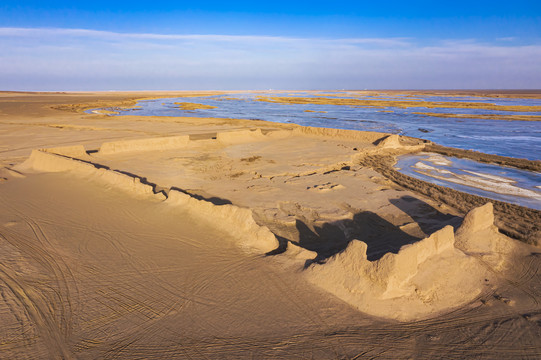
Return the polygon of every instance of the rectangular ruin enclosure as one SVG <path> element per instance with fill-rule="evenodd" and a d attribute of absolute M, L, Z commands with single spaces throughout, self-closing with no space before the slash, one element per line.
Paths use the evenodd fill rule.
<path fill-rule="evenodd" d="M 248 222 L 253 232 L 262 226 L 282 238 L 322 256 L 328 256 L 343 249 L 349 240 L 347 232 L 360 232 L 363 223 L 373 223 L 365 240 L 371 243 L 367 252 L 369 258 L 376 259 L 389 252 L 397 253 L 402 246 L 420 239 L 441 227 L 456 221 L 455 217 L 432 211 L 436 204 L 428 204 L 414 195 L 396 188 L 374 171 L 356 165 L 358 157 L 401 147 L 401 151 L 415 151 L 423 144 L 401 146 L 398 141 L 389 141 L 387 134 L 304 127 L 293 130 L 262 131 L 249 129 L 218 133 L 213 136 L 193 136 L 187 135 L 106 142 L 96 151 L 87 151 L 81 146 L 53 148 L 34 152 L 26 165 L 42 171 L 70 171 L 74 174 L 104 182 L 109 186 L 137 197 L 146 197 L 162 201 L 183 197 L 198 205 L 192 210 L 215 224 L 236 231 Z M 279 246 L 271 240 L 262 240 L 263 244 L 251 244 L 245 239 L 240 242 L 247 247 L 270 251 Z M 215 217 L 222 217 L 226 223 L 231 222 L 230 212 L 232 208 L 245 211 L 236 225 L 220 223 Z M 347 223 L 345 232 L 328 223 Z M 249 233 L 239 237 L 250 237 Z"/>

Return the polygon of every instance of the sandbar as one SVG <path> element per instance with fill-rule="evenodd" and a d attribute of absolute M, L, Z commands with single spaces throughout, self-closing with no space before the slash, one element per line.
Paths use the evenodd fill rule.
<path fill-rule="evenodd" d="M 317 97 L 295 97 L 265 96 L 261 95 L 256 98 L 259 101 L 271 102 L 285 104 L 309 104 L 332 105 L 336 105 L 360 107 L 386 107 L 409 108 L 446 108 L 471 109 L 525 112 L 529 111 L 533 112 L 537 112 L 541 111 L 541 106 L 504 105 L 497 105 L 488 103 L 472 102 L 454 102 L 432 101 L 390 100 L 383 100 L 377 99 L 371 100 L 361 99 L 339 98 Z"/>

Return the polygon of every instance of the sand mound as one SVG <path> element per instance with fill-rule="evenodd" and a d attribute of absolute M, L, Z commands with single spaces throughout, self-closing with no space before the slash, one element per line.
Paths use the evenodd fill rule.
<path fill-rule="evenodd" d="M 74 146 L 67 146 L 44 149 L 41 150 L 43 151 L 60 155 L 77 158 L 83 158 L 87 156 L 86 150 L 85 150 L 84 146 L 80 145 L 76 145 Z"/>
<path fill-rule="evenodd" d="M 502 270 L 511 265 L 509 261 L 509 255 L 521 253 L 528 253 L 527 249 L 500 233 L 494 224 L 493 203 L 488 203 L 472 210 L 465 216 L 462 226 L 457 230 L 455 246 L 464 252 L 473 256 L 477 256 L 497 270 Z"/>
<path fill-rule="evenodd" d="M 183 135 L 181 136 L 176 136 L 153 138 L 126 140 L 103 143 L 99 151 L 100 154 L 112 154 L 124 152 L 149 151 L 154 151 L 167 150 L 185 147 L 189 142 L 189 135 Z"/>
<path fill-rule="evenodd" d="M 494 252 L 498 252 L 498 261 L 491 261 L 490 265 L 499 266 L 513 247 L 513 241 L 498 232 L 493 223 L 492 203 L 473 210 L 464 218 L 464 224 L 457 230 L 456 243 L 452 227 L 448 226 L 434 233 L 429 237 L 410 245 L 403 246 L 397 254 L 388 253 L 378 260 L 373 262 L 367 260 L 365 242 L 353 240 L 344 251 L 329 259 L 326 264 L 320 265 L 315 264 L 308 268 L 307 275 L 311 282 L 330 292 L 364 312 L 377 316 L 406 321 L 429 317 L 441 312 L 472 301 L 482 292 L 485 281 L 491 276 L 486 267 L 486 262 L 481 263 L 478 257 L 468 252 L 482 251 L 488 256 L 493 256 Z"/>
<path fill-rule="evenodd" d="M 94 167 L 89 164 L 64 155 L 57 154 L 55 149 L 39 150 L 33 150 L 29 158 L 22 163 L 14 167 L 14 170 L 24 172 L 61 172 L 73 170 L 77 170 L 83 173 L 86 173 L 93 170 Z"/>
<path fill-rule="evenodd" d="M 376 143 L 379 148 L 383 148 L 394 149 L 403 147 L 400 142 L 399 136 L 395 134 L 391 135 L 389 135 L 385 137 Z"/>
<path fill-rule="evenodd" d="M 462 234 L 470 234 L 477 233 L 489 229 L 497 232 L 497 229 L 494 225 L 493 203 L 488 203 L 484 205 L 473 209 L 466 215 L 460 228 L 457 232 L 457 235 Z"/>

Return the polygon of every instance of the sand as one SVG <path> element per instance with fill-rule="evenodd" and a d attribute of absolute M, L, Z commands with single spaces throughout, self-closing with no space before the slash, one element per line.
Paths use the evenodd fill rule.
<path fill-rule="evenodd" d="M 340 105 L 358 107 L 366 107 L 383 108 L 387 107 L 408 108 L 425 108 L 429 109 L 436 108 L 463 109 L 475 109 L 505 111 L 528 112 L 537 112 L 541 111 L 541 106 L 502 105 L 497 105 L 488 103 L 474 102 L 456 102 L 434 101 L 427 101 L 423 100 L 419 101 L 403 100 L 402 98 L 396 99 L 372 99 L 368 100 L 364 99 L 324 97 L 317 96 L 313 97 L 298 97 L 268 96 L 260 95 L 255 99 L 258 101 L 270 102 L 284 104 L 309 104 L 332 105 Z M 509 120 L 520 120 L 518 119 L 509 118 Z"/>
<path fill-rule="evenodd" d="M 463 118 L 476 119 L 495 120 L 518 121 L 541 121 L 541 115 L 514 115 L 488 114 L 463 114 L 441 113 L 415 112 L 411 113 L 413 114 L 422 115 L 434 117 L 451 118 Z"/>
<path fill-rule="evenodd" d="M 217 108 L 216 106 L 204 105 L 205 104 L 186 102 L 177 102 L 173 103 L 180 106 L 178 107 L 183 110 L 189 110 L 208 109 L 213 109 Z"/>
<path fill-rule="evenodd" d="M 524 89 L 506 90 L 501 89 L 497 90 L 350 90 L 326 92 L 316 92 L 325 96 L 341 96 L 344 94 L 348 94 L 348 96 L 370 96 L 384 98 L 394 98 L 406 96 L 412 100 L 414 99 L 419 100 L 418 96 L 435 96 L 458 97 L 477 97 L 500 98 L 512 98 L 535 99 L 541 99 L 541 90 L 537 89 Z"/>
<path fill-rule="evenodd" d="M 0 353 L 3 358 L 429 358 L 445 356 L 449 358 L 537 358 L 541 352 L 541 286 L 540 277 L 541 251 L 516 234 L 530 233 L 539 213 L 524 213 L 505 234 L 498 229 L 516 208 L 453 196 L 443 202 L 432 187 L 421 182 L 414 187 L 388 171 L 396 155 L 421 151 L 432 145 L 423 141 L 386 134 L 315 128 L 243 120 L 179 117 L 110 116 L 80 112 L 96 105 L 122 106 L 139 98 L 173 97 L 174 93 L 91 93 L 41 94 L 0 93 L 0 324 Z"/>

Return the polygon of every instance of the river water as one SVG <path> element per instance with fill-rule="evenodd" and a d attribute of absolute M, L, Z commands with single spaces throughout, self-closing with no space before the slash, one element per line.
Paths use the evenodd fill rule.
<path fill-rule="evenodd" d="M 541 122 L 533 121 L 513 121 L 460 118 L 443 118 L 414 114 L 414 112 L 452 113 L 465 114 L 492 114 L 541 115 L 533 112 L 513 112 L 472 109 L 436 109 L 414 108 L 401 109 L 396 107 L 374 108 L 370 107 L 362 108 L 339 105 L 293 104 L 284 104 L 255 101 L 257 94 L 235 94 L 234 97 L 215 96 L 190 98 L 173 98 L 141 101 L 137 104 L 139 108 L 121 110 L 120 115 L 184 116 L 253 119 L 312 126 L 368 131 L 387 132 L 426 139 L 445 146 L 475 150 L 490 154 L 537 160 L 541 159 Z M 428 101 L 444 101 L 449 102 L 462 101 L 491 103 L 501 105 L 541 105 L 541 100 L 533 99 L 467 98 L 439 97 L 422 97 Z M 179 109 L 175 102 L 193 102 L 217 107 L 216 109 L 184 110 Z M 315 96 L 311 94 L 296 93 L 288 96 Z M 361 99 L 378 99 L 363 96 Z M 415 101 L 408 98 L 402 100 Z"/>
<path fill-rule="evenodd" d="M 497 200 L 541 210 L 541 173 L 490 164 L 480 163 L 472 160 L 449 157 L 431 153 L 422 153 L 418 154 L 400 156 L 395 167 L 404 174 L 437 184 L 465 192 Z"/>

